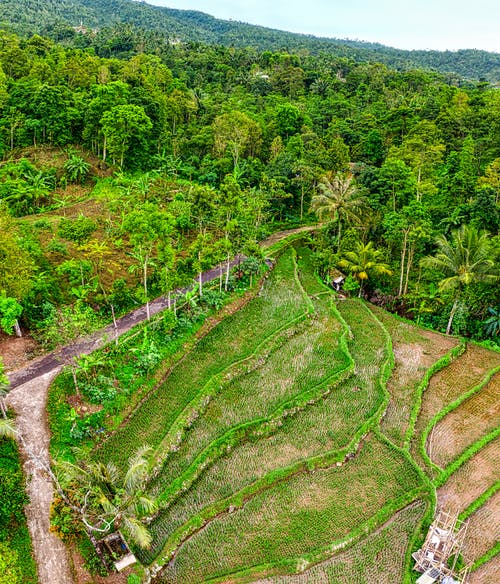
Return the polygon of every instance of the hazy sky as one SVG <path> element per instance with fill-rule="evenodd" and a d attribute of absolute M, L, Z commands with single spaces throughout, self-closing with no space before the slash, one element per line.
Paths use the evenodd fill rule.
<path fill-rule="evenodd" d="M 199 10 L 220 18 L 236 20 L 294 32 L 310 33 L 319 36 L 346 38 L 378 42 L 399 48 L 451 50 L 474 48 L 500 52 L 500 0 L 297 0 L 146 0 L 150 3 L 174 8 Z"/>

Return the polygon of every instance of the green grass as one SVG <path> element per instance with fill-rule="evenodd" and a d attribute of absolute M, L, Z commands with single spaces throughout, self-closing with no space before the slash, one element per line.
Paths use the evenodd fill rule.
<path fill-rule="evenodd" d="M 285 403 L 290 410 L 299 395 L 308 393 L 310 399 L 314 399 L 315 387 L 320 391 L 322 386 L 345 366 L 343 361 L 336 356 L 337 346 L 338 327 L 328 328 L 324 319 L 319 318 L 310 320 L 286 331 L 282 336 L 280 345 L 272 352 L 258 355 L 256 362 L 252 363 L 249 369 L 222 386 L 207 406 L 203 414 L 194 423 L 189 433 L 177 452 L 168 460 L 162 473 L 173 478 L 181 474 L 211 442 L 219 439 L 235 427 L 257 419 L 273 418 L 280 415 Z"/>
<path fill-rule="evenodd" d="M 161 548 L 163 542 L 192 515 L 207 506 L 227 497 L 276 469 L 286 467 L 327 452 L 344 448 L 363 425 L 376 415 L 384 401 L 383 383 L 379 376 L 388 359 L 385 331 L 358 300 L 341 303 L 342 311 L 349 320 L 354 339 L 351 343 L 356 355 L 356 374 L 331 388 L 322 399 L 309 403 L 306 408 L 284 419 L 277 432 L 267 438 L 245 444 L 236 443 L 229 455 L 219 460 L 199 478 L 197 483 L 165 511 L 152 525 L 155 541 L 153 549 L 143 557 L 150 562 Z M 348 369 L 351 360 L 340 340 L 346 325 L 340 321 L 329 291 L 314 277 L 304 278 L 313 272 L 300 259 L 307 257 L 303 250 L 299 250 L 299 276 L 308 293 L 313 286 L 315 291 L 322 293 L 314 300 L 315 316 L 304 334 L 309 333 L 309 344 L 326 347 L 320 357 L 334 370 Z M 186 460 L 190 447 L 199 437 L 207 441 L 211 435 L 214 419 L 208 419 L 212 404 L 210 404 L 201 419 L 196 421 L 185 444 L 174 457 L 174 462 Z M 224 413 L 234 411 L 239 413 L 241 400 L 246 400 L 251 396 L 250 403 L 260 411 L 260 401 L 251 393 L 240 390 L 230 393 L 230 399 L 222 406 L 217 406 L 217 412 Z M 269 379 L 264 374 L 262 383 L 249 383 L 258 390 L 269 392 Z M 153 484 L 155 492 L 160 493 L 163 476 Z M 172 477 L 176 477 L 176 467 L 170 463 L 164 470 L 169 470 Z M 180 475 L 177 482 L 185 488 L 186 480 Z M 206 458 L 197 463 L 204 468 Z M 324 360 L 328 355 L 325 351 L 329 346 L 329 361 Z M 273 370 L 282 368 L 273 363 Z M 322 370 L 327 364 L 320 364 Z M 179 464 L 177 470 L 184 468 Z"/>
<path fill-rule="evenodd" d="M 347 383 L 336 383 L 330 387 L 330 378 L 351 368 L 350 358 L 339 346 L 341 325 L 328 308 L 329 299 L 314 301 L 318 306 L 317 318 L 308 325 L 308 329 L 319 329 L 325 346 L 329 348 L 329 354 L 324 354 L 328 359 L 320 366 L 324 370 L 325 380 L 316 398 L 311 397 L 302 409 L 284 417 L 276 428 L 271 429 L 271 435 L 258 436 L 252 435 L 249 442 L 239 440 L 232 448 L 230 454 L 216 460 L 201 476 L 193 489 L 189 490 L 170 507 L 153 525 L 155 536 L 155 547 L 149 558 L 161 548 L 162 541 L 191 514 L 216 501 L 224 498 L 257 480 L 277 468 L 285 467 L 319 454 L 345 446 L 330 430 L 330 412 L 324 410 L 328 407 L 334 410 L 337 404 L 349 404 L 358 415 L 344 418 L 350 430 L 346 434 L 350 437 L 364 421 L 362 402 L 351 399 L 352 391 Z M 210 435 L 211 427 L 204 420 L 199 424 L 195 424 L 191 431 L 196 440 L 198 431 L 202 438 Z M 312 421 L 316 421 L 314 434 L 303 424 L 306 416 Z M 156 480 L 153 487 L 157 493 L 161 492 L 161 480 Z M 238 406 L 240 402 L 235 394 L 235 411 L 239 411 Z M 178 481 L 184 486 L 185 482 L 182 474 Z M 309 413 L 311 409 L 317 414 L 310 418 Z M 319 307 L 323 308 L 325 312 L 319 315 Z M 243 393 L 240 398 L 244 400 L 248 397 Z M 206 458 L 202 458 L 202 463 L 204 468 Z M 181 447 L 180 454 L 186 451 Z M 186 445 L 192 444 L 188 439 Z M 256 405 L 262 403 L 255 400 Z"/>
<path fill-rule="evenodd" d="M 327 582 L 331 584 L 393 584 L 404 582 L 404 561 L 405 553 L 416 527 L 421 523 L 425 509 L 425 505 L 421 500 L 397 512 L 387 523 L 347 550 L 339 553 L 332 558 L 306 569 L 303 573 L 294 575 L 273 577 L 260 581 L 263 584 L 323 584 Z"/>
<path fill-rule="evenodd" d="M 38 582 L 35 563 L 32 554 L 32 548 L 24 511 L 24 506 L 27 502 L 20 458 L 14 441 L 0 438 L 0 567 L 3 572 L 3 576 L 10 579 L 1 580 L 10 584 L 34 584 Z"/>
<path fill-rule="evenodd" d="M 249 567 L 263 566 L 261 571 L 278 566 L 284 562 L 287 567 L 294 560 L 310 554 L 348 536 L 354 529 L 368 520 L 387 504 L 420 485 L 420 476 L 414 467 L 387 445 L 372 437 L 364 442 L 355 459 L 342 466 L 318 470 L 311 474 L 301 474 L 277 484 L 255 496 L 242 508 L 213 520 L 202 530 L 183 545 L 166 571 L 164 581 L 194 583 L 217 577 L 227 576 Z"/>
<path fill-rule="evenodd" d="M 157 390 L 149 394 L 147 398 L 124 425 L 96 453 L 100 459 L 111 460 L 119 465 L 124 465 L 129 456 L 143 443 L 154 447 L 158 445 L 176 419 L 201 390 L 209 378 L 219 373 L 235 362 L 249 356 L 259 344 L 282 327 L 305 314 L 308 305 L 302 289 L 294 275 L 296 268 L 293 249 L 289 248 L 282 254 L 258 296 L 236 313 L 227 317 L 198 342 L 186 358 L 180 361 Z"/>
<path fill-rule="evenodd" d="M 150 551 L 135 550 L 142 563 L 164 566 L 158 581 L 175 583 L 220 582 L 365 582 L 380 581 L 410 583 L 411 557 L 424 515 L 424 502 L 407 505 L 422 498 L 435 503 L 437 486 L 443 484 L 454 498 L 469 504 L 459 477 L 478 458 L 468 449 L 461 468 L 448 467 L 434 485 L 414 462 L 409 449 L 411 436 L 413 455 L 428 421 L 452 400 L 475 395 L 470 386 L 498 356 L 479 347 L 469 348 L 463 362 L 452 361 L 466 346 L 458 341 L 409 325 L 356 299 L 341 300 L 316 277 L 312 251 L 296 240 L 282 252 L 259 293 L 236 312 L 221 319 L 180 358 L 155 390 L 145 389 L 146 398 L 111 438 L 93 455 L 120 465 L 144 442 L 153 446 L 153 477 L 147 489 L 160 500 L 160 511 L 149 526 L 154 539 Z M 474 441 L 481 455 L 491 451 L 491 445 Z M 474 497 L 489 489 L 488 476 Z M 405 368 L 406 356 L 419 357 Z M 426 522 L 432 512 L 432 503 L 425 512 Z"/>

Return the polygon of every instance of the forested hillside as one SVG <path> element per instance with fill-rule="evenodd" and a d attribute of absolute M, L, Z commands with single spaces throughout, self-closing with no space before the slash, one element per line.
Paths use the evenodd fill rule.
<path fill-rule="evenodd" d="M 82 9 L 69 2 L 1 3 L 6 27 L 0 33 L 0 349 L 9 374 L 34 354 L 66 347 L 11 375 L 11 393 L 0 361 L 0 434 L 18 438 L 30 478 L 30 527 L 43 516 L 45 522 L 32 545 L 52 575 L 40 580 L 67 584 L 66 572 L 43 554 L 48 547 L 67 564 L 63 543 L 53 547 L 47 529 L 54 480 L 58 494 L 51 511 L 52 531 L 68 544 L 77 576 L 83 581 L 80 552 L 90 570 L 105 571 L 87 535 L 120 527 L 142 564 L 129 579 L 162 582 L 340 582 L 415 582 L 412 558 L 436 505 L 450 504 L 474 525 L 465 544 L 474 584 L 496 569 L 499 554 L 488 521 L 498 497 L 498 394 L 500 310 L 500 91 L 487 82 L 457 83 L 446 75 L 415 68 L 400 71 L 379 62 L 363 62 L 351 52 L 305 51 L 298 45 L 225 46 L 195 26 L 204 39 L 180 43 L 176 20 L 168 43 L 151 19 L 175 15 L 137 3 L 88 1 Z M 25 498 L 6 496 L 0 506 L 10 530 L 0 530 L 0 550 L 10 584 L 35 580 L 21 507 Z M 7 490 L 22 492 L 18 458 L 8 442 L 0 466 L 17 476 Z M 187 14 L 194 22 L 218 22 L 198 13 Z M 49 473 L 49 427 L 54 474 Z M 72 339 L 106 328 L 71 346 Z M 9 420 L 6 404 L 16 412 L 16 421 Z M 132 13 L 146 19 L 132 26 Z M 20 344 L 20 360 L 10 349 Z"/>
<path fill-rule="evenodd" d="M 343 39 L 325 39 L 280 31 L 233 21 L 224 21 L 200 12 L 162 8 L 130 0 L 3 0 L 0 6 L 0 23 L 6 23 L 11 31 L 24 35 L 43 33 L 62 41 L 75 33 L 71 28 L 83 24 L 88 30 L 97 29 L 97 35 L 105 40 L 110 32 L 105 30 L 120 25 L 126 25 L 161 36 L 171 42 L 199 42 L 243 48 L 250 47 L 260 50 L 278 51 L 283 50 L 318 55 L 324 53 L 363 62 L 381 62 L 390 67 L 406 70 L 417 67 L 431 69 L 448 74 L 457 81 L 461 78 L 484 80 L 494 83 L 500 82 L 500 54 L 472 49 L 457 51 L 405 51 L 377 44 Z"/>
<path fill-rule="evenodd" d="M 284 223 L 315 221 L 315 214 L 327 227 L 316 241 L 318 269 L 326 276 L 333 267 L 352 273 L 353 289 L 425 324 L 483 338 L 496 336 L 498 294 L 492 269 L 498 257 L 500 142 L 500 93 L 482 83 L 468 89 L 451 86 L 439 75 L 420 71 L 396 72 L 381 64 L 357 63 L 345 58 L 195 45 L 166 45 L 149 39 L 151 53 L 146 53 L 140 39 L 119 29 L 102 45 L 98 37 L 77 35 L 92 45 L 86 48 L 59 45 L 38 35 L 24 41 L 10 33 L 2 32 L 1 73 L 0 194 L 3 202 L 1 290 L 22 305 L 22 324 L 42 334 L 43 339 L 66 338 L 57 327 L 66 321 L 59 313 L 67 304 L 79 308 L 66 313 L 68 330 L 96 326 L 100 320 L 184 282 L 209 265 L 243 250 L 252 254 L 257 240 Z M 464 244 L 476 250 L 482 263 L 473 274 L 436 286 L 464 269 L 457 255 L 455 268 L 421 259 L 434 254 L 436 237 L 440 237 L 439 249 L 457 254 Z M 4 301 L 5 329 L 10 331 L 21 312 L 21 306 Z M 359 268 L 359 255 L 376 260 L 382 267 L 369 273 Z M 456 231 L 465 224 L 471 228 L 467 233 Z M 480 236 L 482 228 L 495 237 Z"/>

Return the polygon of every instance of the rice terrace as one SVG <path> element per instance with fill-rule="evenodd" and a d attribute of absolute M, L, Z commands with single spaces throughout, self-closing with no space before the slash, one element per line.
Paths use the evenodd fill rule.
<path fill-rule="evenodd" d="M 138 581 L 179 584 L 257 582 L 261 584 L 338 583 L 400 583 L 444 581 L 414 570 L 416 550 L 425 549 L 427 533 L 437 509 L 444 509 L 467 527 L 460 550 L 440 567 L 446 571 L 453 562 L 452 582 L 495 584 L 500 581 L 498 526 L 500 522 L 499 418 L 500 354 L 475 344 L 418 327 L 360 299 L 342 297 L 317 278 L 306 236 L 278 242 L 266 252 L 273 265 L 244 293 L 235 296 L 200 326 L 194 336 L 171 335 L 167 312 L 154 317 L 148 329 L 142 327 L 92 354 L 77 373 L 66 367 L 50 388 L 48 406 L 53 458 L 92 465 L 112 463 L 115 474 L 127 477 L 131 463 L 147 467 L 137 490 L 156 505 L 148 510 L 143 503 L 151 541 L 149 547 L 130 547 L 138 562 L 134 568 Z M 85 391 L 86 382 L 99 376 L 113 378 L 108 391 L 116 391 L 114 410 L 107 410 L 101 433 L 78 426 L 78 413 L 100 414 Z M 129 364 L 139 340 L 150 342 L 163 336 L 172 340 L 152 368 L 145 364 L 143 378 L 136 379 Z M 77 436 L 82 449 L 71 450 Z M 135 528 L 124 523 L 124 533 Z M 64 534 L 64 524 L 54 527 Z"/>

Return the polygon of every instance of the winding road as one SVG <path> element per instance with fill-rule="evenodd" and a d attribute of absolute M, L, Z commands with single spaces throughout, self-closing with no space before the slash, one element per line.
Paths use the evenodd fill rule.
<path fill-rule="evenodd" d="M 147 310 L 145 305 L 116 320 L 116 327 L 112 324 L 82 339 L 69 344 L 34 360 L 24 367 L 8 373 L 11 390 L 6 399 L 7 405 L 14 410 L 19 437 L 18 441 L 23 458 L 23 467 L 27 482 L 27 490 L 30 501 L 26 509 L 27 520 L 32 542 L 40 584 L 73 584 L 73 580 L 66 548 L 60 539 L 50 532 L 50 508 L 53 496 L 53 484 L 46 470 L 50 464 L 49 446 L 50 438 L 46 409 L 48 389 L 53 379 L 64 365 L 71 363 L 74 357 L 89 354 L 123 334 L 147 318 Z M 260 244 L 265 248 L 295 233 L 312 231 L 318 226 L 308 226 L 276 233 Z M 154 315 L 168 307 L 167 299 L 161 297 L 149 303 L 150 314 Z M 220 265 L 202 273 L 202 282 L 206 283 L 220 277 Z M 231 268 L 241 261 L 242 256 L 237 256 L 231 263 Z M 178 289 L 175 294 L 185 293 L 186 289 Z"/>

